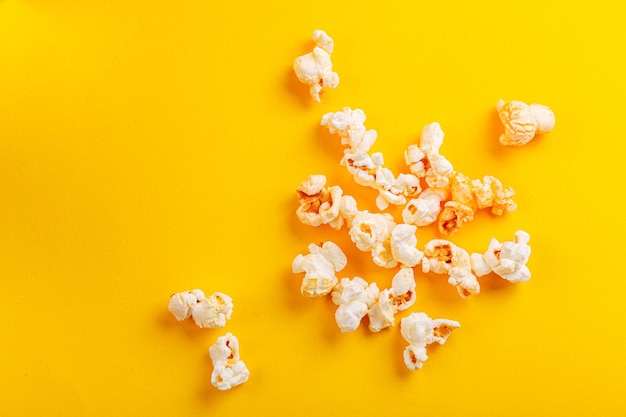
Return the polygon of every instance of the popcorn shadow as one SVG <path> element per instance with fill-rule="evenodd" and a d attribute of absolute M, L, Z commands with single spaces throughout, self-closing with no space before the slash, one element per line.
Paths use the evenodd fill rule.
<path fill-rule="evenodd" d="M 314 104 L 319 104 L 310 96 L 309 87 L 305 84 L 299 81 L 292 67 L 287 68 L 284 73 L 283 84 L 284 88 L 288 91 L 290 96 L 293 96 L 295 102 L 299 106 L 306 109 L 312 108 Z"/>
<path fill-rule="evenodd" d="M 498 291 L 496 292 L 505 291 L 512 291 L 515 286 L 514 284 L 500 277 L 493 272 L 478 278 L 481 287 L 481 291 L 489 292 Z"/>

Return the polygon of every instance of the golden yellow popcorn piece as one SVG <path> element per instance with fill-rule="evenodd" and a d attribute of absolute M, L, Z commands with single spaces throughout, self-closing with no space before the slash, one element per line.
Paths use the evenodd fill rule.
<path fill-rule="evenodd" d="M 320 96 L 326 88 L 335 88 L 339 83 L 339 77 L 337 73 L 332 71 L 331 55 L 334 48 L 334 42 L 323 30 L 314 30 L 312 39 L 316 46 L 314 48 L 312 52 L 301 56 L 294 60 L 293 68 L 298 79 L 303 83 L 308 85 L 310 94 L 315 101 L 320 102 Z"/>
<path fill-rule="evenodd" d="M 449 201 L 444 204 L 443 209 L 439 215 L 438 220 L 438 228 L 439 232 L 446 235 L 450 235 L 454 233 L 466 222 L 473 220 L 474 212 L 471 207 L 462 204 L 455 201 Z"/>
<path fill-rule="evenodd" d="M 209 352 L 213 365 L 213 369 L 211 377 L 211 384 L 220 390 L 228 390 L 245 382 L 248 380 L 250 373 L 244 362 L 240 359 L 239 346 L 239 341 L 234 335 L 229 333 L 218 338 L 215 344 L 209 348 Z"/>
<path fill-rule="evenodd" d="M 420 312 L 414 312 L 401 320 L 400 329 L 402 337 L 409 343 L 403 354 L 405 364 L 409 370 L 421 369 L 424 362 L 428 359 L 427 352 L 427 346 L 433 343 L 444 344 L 451 333 L 456 329 L 460 327 L 460 323 L 456 321 L 445 319 L 431 319 L 426 313 Z"/>
<path fill-rule="evenodd" d="M 292 262 L 292 271 L 295 273 L 305 273 L 301 287 L 301 294 L 307 297 L 317 297 L 329 294 L 338 282 L 336 272 L 341 271 L 345 266 L 347 262 L 347 258 L 341 249 L 335 243 L 328 241 L 319 246 L 315 244 L 310 244 L 308 248 L 310 253 L 306 255 L 298 254 Z"/>
<path fill-rule="evenodd" d="M 536 134 L 547 133 L 554 129 L 555 121 L 555 117 L 553 111 L 546 106 L 538 104 L 527 104 L 521 101 L 514 100 L 509 102 L 499 100 L 496 107 L 499 117 L 504 126 L 505 130 L 499 139 L 501 144 L 511 146 L 521 146 L 526 144 L 532 140 Z"/>

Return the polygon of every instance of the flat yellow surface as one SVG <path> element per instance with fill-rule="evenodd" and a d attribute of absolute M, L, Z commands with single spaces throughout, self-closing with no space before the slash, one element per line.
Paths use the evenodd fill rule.
<path fill-rule="evenodd" d="M 394 416 L 623 416 L 626 409 L 625 301 L 624 187 L 626 3 L 606 0 L 569 4 L 543 1 L 395 2 L 104 1 L 100 2 L 0 0 L 0 416 Z M 402 155 L 428 122 L 438 121 L 447 135 L 441 151 L 459 171 L 473 178 L 492 174 L 516 190 L 517 211 L 499 218 L 482 212 L 450 239 L 471 252 L 485 250 L 490 238 L 508 241 L 519 228 L 531 233 L 530 282 L 512 285 L 492 275 L 481 278 L 482 293 L 463 300 L 441 275 L 417 273 L 417 303 L 397 319 L 417 310 L 462 322 L 445 345 L 432 347 L 423 369 L 410 373 L 403 364 L 399 325 L 373 335 L 365 323 L 354 333 L 340 334 L 330 299 L 306 299 L 299 294 L 301 276 L 291 273 L 291 260 L 312 242 L 333 240 L 346 250 L 349 261 L 341 276 L 361 276 L 386 288 L 395 270 L 380 269 L 348 239 L 347 231 L 303 226 L 295 217 L 297 185 L 310 174 L 320 173 L 358 199 L 361 208 L 372 208 L 376 192 L 356 185 L 340 162 L 340 141 L 318 125 L 323 114 L 346 106 L 363 109 L 379 136 L 373 150 L 384 152 L 385 164 L 395 172 L 407 172 Z M 503 148 L 497 141 L 502 129 L 494 107 L 499 98 L 547 104 L 556 112 L 556 129 L 521 148 Z M 224 329 L 199 329 L 191 321 L 178 322 L 166 311 L 169 295 L 194 288 L 225 292 L 234 298 L 235 312 Z M 292 73 L 293 58 L 312 50 L 311 33 L 319 27 L 335 38 L 334 67 L 342 80 L 316 104 Z M 226 331 L 236 335 L 251 376 L 247 383 L 224 393 L 210 385 L 211 364 L 207 348 Z M 418 232 L 420 246 L 437 234 L 430 227 Z"/>

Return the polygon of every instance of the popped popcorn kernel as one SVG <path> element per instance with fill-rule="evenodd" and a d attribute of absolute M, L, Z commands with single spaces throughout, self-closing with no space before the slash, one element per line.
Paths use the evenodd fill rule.
<path fill-rule="evenodd" d="M 295 257 L 292 263 L 292 271 L 295 273 L 306 273 L 302 281 L 301 290 L 302 295 L 311 298 L 325 295 L 330 293 L 337 283 L 338 279 L 335 274 L 346 266 L 346 257 L 342 250 L 335 243 L 328 241 L 319 246 L 315 244 L 309 244 L 309 254 L 305 255 L 299 254 Z"/>
<path fill-rule="evenodd" d="M 442 207 L 442 202 L 449 198 L 449 193 L 444 189 L 440 189 L 426 188 L 418 197 L 409 201 L 402 211 L 403 222 L 407 224 L 412 224 L 418 226 L 426 226 L 435 222 L 440 214 Z"/>
<path fill-rule="evenodd" d="M 342 228 L 346 219 L 354 216 L 356 209 L 356 201 L 352 196 L 343 196 L 343 190 L 338 186 L 324 187 L 326 183 L 326 176 L 318 174 L 316 175 L 311 175 L 301 183 L 297 190 L 297 194 L 299 202 L 299 206 L 296 211 L 297 217 L 303 224 L 316 227 L 325 224 L 337 230 Z"/>
<path fill-rule="evenodd" d="M 233 310 L 233 303 L 232 298 L 225 294 L 218 292 L 216 292 L 202 300 L 192 307 L 191 315 L 196 325 L 202 328 L 220 328 L 226 326 L 226 321 L 231 318 Z"/>
<path fill-rule="evenodd" d="M 371 213 L 366 210 L 357 212 L 352 220 L 349 232 L 350 237 L 360 251 L 370 252 L 373 260 L 378 265 L 387 268 L 392 268 L 396 266 L 398 262 L 393 258 L 390 240 L 392 231 L 396 224 L 392 216 L 387 213 Z"/>
<path fill-rule="evenodd" d="M 426 244 L 424 250 L 424 256 L 422 260 L 422 271 L 426 273 L 431 271 L 437 274 L 448 274 L 448 283 L 456 288 L 460 296 L 464 298 L 472 294 L 478 294 L 480 291 L 480 286 L 475 276 L 472 272 L 471 258 L 468 252 L 448 240 L 440 239 L 433 239 Z"/>
<path fill-rule="evenodd" d="M 213 369 L 211 377 L 211 384 L 220 390 L 228 390 L 245 382 L 248 380 L 250 373 L 244 362 L 240 359 L 239 346 L 239 341 L 234 335 L 229 333 L 218 338 L 215 344 L 209 348 L 209 352 L 213 365 Z"/>
<path fill-rule="evenodd" d="M 528 281 L 531 277 L 530 271 L 526 265 L 531 253 L 531 249 L 528 244 L 530 237 L 528 233 L 522 230 L 519 230 L 514 233 L 514 239 L 511 241 L 500 242 L 494 238 L 490 242 L 488 249 L 484 254 L 472 253 L 471 258 L 472 268 L 477 276 L 482 276 L 492 271 L 501 277 L 513 283 L 519 283 Z"/>
<path fill-rule="evenodd" d="M 337 324 L 342 332 L 351 332 L 356 330 L 359 326 L 363 317 L 366 315 L 370 307 L 377 301 L 380 292 L 375 282 L 368 284 L 362 277 L 354 277 L 353 279 L 343 278 L 336 287 L 332 291 L 332 300 L 338 307 L 335 316 Z"/>
<path fill-rule="evenodd" d="M 362 109 L 352 109 L 349 107 L 345 107 L 340 111 L 327 113 L 322 116 L 321 125 L 327 127 L 330 134 L 338 134 L 341 138 L 341 144 L 346 145 L 351 152 L 359 154 L 367 154 L 375 142 L 377 137 L 377 132 L 374 130 L 367 130 L 364 124 L 366 116 Z"/>
<path fill-rule="evenodd" d="M 309 91 L 312 98 L 317 102 L 321 101 L 320 95 L 324 92 L 326 88 L 335 88 L 339 83 L 339 77 L 337 73 L 332 71 L 332 67 L 331 54 L 334 48 L 334 42 L 323 30 L 315 30 L 312 37 L 315 46 L 312 52 L 301 56 L 295 59 L 293 67 L 298 80 L 310 87 Z"/>
<path fill-rule="evenodd" d="M 378 332 L 387 327 L 394 326 L 397 312 L 405 310 L 414 304 L 416 297 L 415 289 L 416 285 L 412 268 L 403 267 L 394 275 L 391 288 L 381 290 L 377 302 L 368 310 L 369 324 L 369 329 L 373 332 Z"/>
<path fill-rule="evenodd" d="M 452 200 L 445 203 L 443 208 L 438 217 L 438 229 L 440 233 L 447 235 L 451 235 L 458 231 L 459 228 L 466 222 L 473 220 L 474 216 L 474 210 L 470 207 Z"/>
<path fill-rule="evenodd" d="M 390 240 L 391 250 L 393 258 L 402 264 L 409 267 L 413 267 L 420 263 L 424 253 L 417 249 L 417 235 L 416 237 L 417 226 L 406 224 L 398 224 L 393 228 Z"/>
<path fill-rule="evenodd" d="M 172 294 L 168 306 L 168 310 L 175 316 L 178 321 L 182 321 L 191 317 L 193 307 L 201 301 L 205 299 L 204 293 L 198 289 Z"/>
<path fill-rule="evenodd" d="M 409 370 L 421 369 L 424 362 L 428 359 L 427 352 L 427 346 L 433 343 L 445 344 L 451 332 L 460 327 L 460 323 L 456 321 L 445 319 L 431 319 L 426 313 L 420 312 L 414 312 L 401 320 L 400 329 L 401 335 L 409 344 L 405 349 L 403 355 L 405 364 Z"/>
<path fill-rule="evenodd" d="M 554 129 L 555 121 L 555 117 L 553 111 L 546 106 L 538 104 L 527 104 L 521 101 L 514 100 L 509 102 L 499 100 L 496 107 L 499 117 L 504 126 L 505 130 L 499 139 L 500 143 L 509 146 L 521 146 L 526 144 L 532 140 L 536 134 L 547 133 Z"/>

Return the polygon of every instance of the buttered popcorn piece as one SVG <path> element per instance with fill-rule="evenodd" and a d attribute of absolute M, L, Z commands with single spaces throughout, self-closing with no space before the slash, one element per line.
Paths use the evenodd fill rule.
<path fill-rule="evenodd" d="M 325 187 L 326 181 L 326 176 L 319 174 L 311 175 L 301 183 L 297 190 L 297 194 L 299 202 L 299 206 L 296 211 L 297 217 L 303 224 L 316 227 L 323 224 L 327 224 L 334 229 L 341 229 L 346 221 L 350 221 L 357 211 L 356 201 L 353 197 L 344 195 L 342 189 L 338 186 Z"/>
<path fill-rule="evenodd" d="M 519 283 L 527 281 L 532 277 L 526 264 L 530 256 L 531 249 L 528 244 L 530 237 L 528 233 L 522 230 L 515 231 L 513 241 L 506 241 L 502 243 L 495 239 L 492 239 L 487 250 L 484 254 L 474 253 L 471 256 L 471 261 L 472 267 L 477 276 L 482 276 L 492 271 L 501 277 L 513 283 Z"/>
<path fill-rule="evenodd" d="M 298 79 L 303 83 L 308 85 L 310 94 L 315 101 L 320 102 L 320 96 L 326 88 L 335 88 L 339 83 L 339 77 L 337 73 L 332 70 L 332 66 L 331 55 L 334 48 L 334 42 L 323 30 L 314 30 L 312 39 L 316 46 L 314 48 L 312 52 L 301 56 L 294 60 L 293 68 Z"/>
<path fill-rule="evenodd" d="M 450 334 L 456 329 L 460 327 L 460 323 L 456 321 L 445 319 L 432 319 L 426 314 L 422 312 L 414 312 L 401 320 L 400 329 L 402 337 L 410 344 L 405 349 L 403 355 L 405 364 L 409 370 L 421 369 L 424 362 L 428 359 L 427 352 L 427 346 L 433 343 L 445 344 Z"/>
<path fill-rule="evenodd" d="M 422 271 L 426 273 L 431 271 L 437 274 L 448 274 L 448 283 L 455 286 L 460 296 L 464 298 L 472 294 L 478 294 L 480 291 L 480 286 L 475 276 L 472 272 L 472 266 L 469 253 L 448 240 L 440 239 L 435 239 L 430 241 L 425 245 L 424 252 L 424 256 L 422 260 Z"/>
<path fill-rule="evenodd" d="M 337 245 L 332 242 L 328 241 L 319 246 L 315 244 L 309 244 L 309 254 L 305 255 L 300 254 L 295 257 L 292 263 L 292 271 L 295 273 L 306 273 L 302 281 L 301 290 L 302 295 L 309 297 L 317 297 L 329 294 L 338 282 L 336 272 L 341 271 L 346 265 L 346 258 L 344 253 Z"/>
<path fill-rule="evenodd" d="M 182 321 L 191 317 L 193 307 L 201 301 L 205 299 L 204 293 L 198 289 L 172 294 L 168 306 L 168 310 L 175 316 L 178 321 Z"/>
<path fill-rule="evenodd" d="M 342 332 L 351 332 L 356 330 L 359 326 L 362 319 L 367 313 L 370 307 L 375 303 L 379 296 L 380 292 L 375 282 L 369 284 L 362 278 L 356 277 L 352 279 L 343 278 L 331 293 L 332 300 L 338 307 L 335 314 L 336 322 Z"/>
<path fill-rule="evenodd" d="M 202 328 L 220 328 L 225 326 L 227 321 L 231 318 L 233 310 L 233 303 L 232 298 L 227 295 L 220 292 L 216 292 L 205 298 L 192 307 L 191 315 L 196 325 Z"/>
<path fill-rule="evenodd" d="M 220 390 L 228 390 L 245 382 L 248 380 L 250 373 L 244 362 L 240 359 L 239 346 L 239 341 L 234 335 L 229 333 L 218 338 L 215 344 L 209 348 L 209 352 L 213 365 L 213 369 L 211 377 L 211 384 Z"/>
<path fill-rule="evenodd" d="M 529 142 L 538 134 L 550 132 L 555 127 L 555 117 L 553 111 L 546 106 L 538 104 L 527 104 L 521 101 L 514 100 L 509 102 L 499 100 L 496 107 L 499 117 L 504 126 L 505 130 L 499 139 L 501 144 L 511 146 L 522 146 Z"/>

